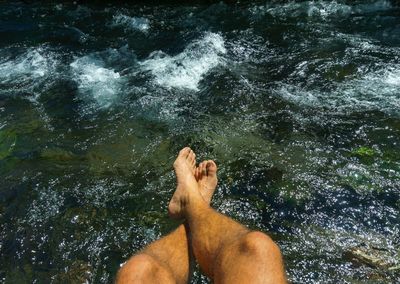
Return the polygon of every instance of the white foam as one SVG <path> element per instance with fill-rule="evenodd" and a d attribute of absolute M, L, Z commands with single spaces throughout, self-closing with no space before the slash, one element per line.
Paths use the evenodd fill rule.
<path fill-rule="evenodd" d="M 0 82 L 1 86 L 0 90 L 0 94 L 10 95 L 21 94 L 30 94 L 26 98 L 36 104 L 39 96 L 54 82 L 54 78 L 58 75 L 55 71 L 59 63 L 56 55 L 51 51 L 44 47 L 39 47 L 37 48 L 30 48 L 16 57 L 10 56 L 6 59 L 0 60 L 3 61 L 0 65 Z"/>
<path fill-rule="evenodd" d="M 198 90 L 198 84 L 209 71 L 224 62 L 222 55 L 226 53 L 226 51 L 223 38 L 218 34 L 212 33 L 207 33 L 204 37 L 189 44 L 184 51 L 174 56 L 170 56 L 161 51 L 152 52 L 148 59 L 140 63 L 144 71 L 150 71 L 154 78 L 156 83 L 167 88 L 185 88 L 194 90 Z"/>
<path fill-rule="evenodd" d="M 340 4 L 335 1 L 329 2 L 328 3 L 320 1 L 321 2 L 311 3 L 310 2 L 309 7 L 307 12 L 308 16 L 318 16 L 324 18 L 330 16 L 341 16 L 345 15 L 345 16 L 349 15 L 352 11 L 351 7 L 347 5 L 343 4 Z"/>
<path fill-rule="evenodd" d="M 282 5 L 283 4 L 267 4 L 263 6 L 255 6 L 249 9 L 253 15 L 258 16 L 269 14 L 275 17 L 284 18 L 290 18 L 305 15 L 311 18 L 315 18 L 324 20 L 330 17 L 346 17 L 356 13 L 361 14 L 382 11 L 390 9 L 392 6 L 389 0 L 380 0 L 369 3 L 352 5 L 348 5 L 335 1 L 323 1 L 311 1 L 297 2 L 291 1 Z"/>
<path fill-rule="evenodd" d="M 6 60 L 6 61 L 0 64 L 0 77 L 3 83 L 8 83 L 12 82 L 16 80 L 25 80 L 29 78 L 34 79 L 38 78 L 43 77 L 50 74 L 56 66 L 57 61 L 51 52 L 47 51 L 43 48 L 34 48 L 36 49 L 31 49 L 13 59 Z"/>
<path fill-rule="evenodd" d="M 99 107 L 104 108 L 109 107 L 116 99 L 120 91 L 121 77 L 119 73 L 104 67 L 104 62 L 89 55 L 77 59 L 70 64 L 74 75 L 74 80 L 77 82 L 79 91 L 84 99 L 92 101 L 94 100 Z"/>
<path fill-rule="evenodd" d="M 393 69 L 395 70 L 390 70 L 386 71 L 386 73 L 383 81 L 388 84 L 391 85 L 395 86 L 399 86 L 400 88 L 400 69 Z"/>
<path fill-rule="evenodd" d="M 144 32 L 148 31 L 150 28 L 150 22 L 147 18 L 139 17 L 130 17 L 126 15 L 120 14 L 113 16 L 113 19 L 112 26 L 121 26 L 128 30 L 136 30 Z"/>
<path fill-rule="evenodd" d="M 338 83 L 332 91 L 327 91 L 307 90 L 296 86 L 286 85 L 281 85 L 277 92 L 281 96 L 288 100 L 304 106 L 326 107 L 336 111 L 361 110 L 378 110 L 389 113 L 400 113 L 400 65 L 386 66 L 374 72 L 371 72 L 359 78 L 354 79 Z"/>

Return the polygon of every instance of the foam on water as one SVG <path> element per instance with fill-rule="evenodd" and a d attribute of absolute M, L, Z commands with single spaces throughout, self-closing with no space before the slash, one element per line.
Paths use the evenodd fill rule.
<path fill-rule="evenodd" d="M 184 51 L 174 56 L 171 56 L 161 51 L 157 51 L 150 54 L 149 58 L 140 63 L 144 71 L 150 71 L 154 78 L 156 83 L 167 88 L 185 88 L 197 91 L 199 83 L 209 71 L 224 62 L 222 55 L 226 53 L 223 37 L 218 34 L 212 33 L 207 33 L 204 37 L 189 44 Z"/>
<path fill-rule="evenodd" d="M 387 70 L 385 75 L 384 78 L 384 82 L 388 84 L 388 85 L 399 86 L 400 88 L 400 69 L 396 69 L 392 70 Z"/>
<path fill-rule="evenodd" d="M 348 15 L 350 14 L 352 10 L 350 6 L 344 4 L 340 4 L 335 1 L 330 2 L 318 1 L 320 2 L 312 3 L 314 2 L 309 3 L 309 5 L 307 13 L 309 17 L 316 16 L 318 16 L 324 18 L 330 16 L 339 16 Z"/>
<path fill-rule="evenodd" d="M 58 61 L 52 52 L 43 47 L 39 47 L 30 49 L 15 57 L 9 57 L 0 63 L 0 79 L 3 86 L 1 92 L 13 91 L 16 86 L 19 92 L 31 92 L 52 74 L 58 63 Z"/>
<path fill-rule="evenodd" d="M 400 65 L 393 65 L 367 74 L 358 78 L 338 83 L 332 91 L 323 91 L 303 89 L 297 86 L 281 85 L 277 92 L 281 96 L 290 101 L 298 103 L 305 106 L 322 107 L 327 107 L 339 111 L 378 110 L 389 113 L 395 113 L 399 114 L 400 104 Z"/>
<path fill-rule="evenodd" d="M 79 91 L 84 100 L 94 101 L 101 108 L 109 107 L 116 99 L 120 91 L 121 81 L 121 77 L 119 73 L 104 67 L 104 62 L 90 55 L 76 59 L 70 66 L 73 72 L 73 79 L 77 82 Z"/>
<path fill-rule="evenodd" d="M 11 61 L 7 61 L 0 65 L 0 76 L 5 79 L 14 77 L 20 75 L 31 75 L 34 77 L 42 77 L 47 73 L 48 69 L 48 63 L 47 58 L 44 57 L 38 49 L 33 49 Z"/>
<path fill-rule="evenodd" d="M 113 17 L 112 26 L 121 26 L 125 28 L 126 30 L 135 31 L 140 31 L 145 32 L 149 30 L 150 28 L 150 22 L 147 18 L 139 17 L 132 17 L 122 14 L 118 14 Z"/>
<path fill-rule="evenodd" d="M 353 14 L 362 14 L 387 10 L 392 7 L 390 1 L 384 0 L 379 0 L 374 2 L 358 4 L 350 6 L 336 1 L 320 1 L 290 2 L 283 5 L 267 4 L 264 6 L 257 6 L 250 8 L 250 12 L 254 15 L 260 16 L 267 14 L 281 18 L 290 18 L 302 16 L 306 16 L 310 18 L 327 19 L 333 17 L 347 17 Z"/>

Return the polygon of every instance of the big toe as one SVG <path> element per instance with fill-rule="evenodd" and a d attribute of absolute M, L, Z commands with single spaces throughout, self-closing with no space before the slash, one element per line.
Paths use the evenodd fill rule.
<path fill-rule="evenodd" d="M 175 167 L 182 163 L 182 162 L 186 161 L 187 158 L 191 151 L 192 150 L 188 147 L 184 147 L 186 148 L 181 149 L 173 165 Z"/>
<path fill-rule="evenodd" d="M 178 155 L 178 158 L 187 158 L 191 151 L 190 147 L 183 147 L 185 148 L 181 149 Z"/>

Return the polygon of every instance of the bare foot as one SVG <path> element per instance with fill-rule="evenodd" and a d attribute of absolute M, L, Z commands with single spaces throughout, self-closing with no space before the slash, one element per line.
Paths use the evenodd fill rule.
<path fill-rule="evenodd" d="M 179 153 L 177 158 L 174 163 L 174 169 L 176 174 L 177 180 L 177 186 L 176 190 L 169 203 L 168 210 L 170 217 L 177 219 L 184 217 L 185 211 L 192 203 L 200 202 L 204 202 L 202 197 L 199 191 L 199 186 L 194 176 L 196 168 L 195 165 L 195 155 L 193 151 L 188 147 L 182 149 Z"/>
<path fill-rule="evenodd" d="M 199 167 L 196 168 L 195 173 L 195 177 L 198 183 L 200 193 L 203 198 L 207 203 L 208 204 L 210 204 L 213 195 L 217 185 L 217 167 L 214 161 L 210 160 L 206 161 L 204 161 L 199 164 Z"/>

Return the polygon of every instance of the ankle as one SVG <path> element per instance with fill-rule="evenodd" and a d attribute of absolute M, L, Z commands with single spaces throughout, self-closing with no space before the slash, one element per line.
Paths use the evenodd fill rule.
<path fill-rule="evenodd" d="M 204 215 L 207 215 L 208 210 L 212 210 L 211 208 L 204 199 L 200 196 L 199 197 L 191 199 L 191 200 L 187 205 L 185 208 L 185 215 L 186 219 L 198 218 Z"/>

